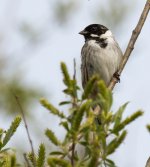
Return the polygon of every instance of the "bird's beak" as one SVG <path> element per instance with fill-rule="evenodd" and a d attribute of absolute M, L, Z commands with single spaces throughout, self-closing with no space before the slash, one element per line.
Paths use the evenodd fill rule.
<path fill-rule="evenodd" d="M 88 33 L 88 32 L 84 30 L 78 33 L 81 35 L 87 35 Z"/>

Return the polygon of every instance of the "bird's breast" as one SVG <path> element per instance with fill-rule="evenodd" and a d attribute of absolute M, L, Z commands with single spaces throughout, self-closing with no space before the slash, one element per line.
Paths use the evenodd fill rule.
<path fill-rule="evenodd" d="M 118 69 L 121 59 L 122 56 L 120 51 L 117 50 L 119 49 L 117 43 L 107 43 L 107 47 L 103 47 L 98 43 L 94 40 L 91 40 L 86 42 L 82 49 L 81 56 L 82 54 L 82 66 L 86 66 L 87 72 L 90 75 L 88 76 L 92 76 L 94 74 L 98 74 L 105 82 L 108 85 L 113 75 Z"/>

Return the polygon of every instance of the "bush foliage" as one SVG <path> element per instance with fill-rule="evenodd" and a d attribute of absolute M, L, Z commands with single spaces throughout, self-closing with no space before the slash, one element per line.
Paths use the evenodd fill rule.
<path fill-rule="evenodd" d="M 106 86 L 103 81 L 98 78 L 97 76 L 93 76 L 88 82 L 82 94 L 79 93 L 80 89 L 75 78 L 70 76 L 67 68 L 65 64 L 61 62 L 61 68 L 63 76 L 63 81 L 66 88 L 62 91 L 71 98 L 67 101 L 63 101 L 59 103 L 60 106 L 64 105 L 68 105 L 68 111 L 62 111 L 49 102 L 47 99 L 43 98 L 40 101 L 44 108 L 45 108 L 54 116 L 60 118 L 59 126 L 63 127 L 66 130 L 65 137 L 61 140 L 56 136 L 52 129 L 48 128 L 44 131 L 46 136 L 52 144 L 56 146 L 56 151 L 47 150 L 44 144 L 40 144 L 38 152 L 36 155 L 33 151 L 24 155 L 25 159 L 24 166 L 31 167 L 47 167 L 45 166 L 54 167 L 116 167 L 115 163 L 110 157 L 111 154 L 114 154 L 117 149 L 122 143 L 127 135 L 126 126 L 143 114 L 142 110 L 139 110 L 124 119 L 123 115 L 128 104 L 128 103 L 123 104 L 116 112 L 112 112 L 111 108 L 113 101 L 113 97 L 111 92 Z M 17 167 L 18 164 L 16 160 L 15 154 L 12 155 L 5 146 L 11 138 L 20 123 L 21 119 L 20 117 L 16 117 L 7 131 L 0 129 L 0 167 Z M 46 150 L 48 153 L 46 156 Z"/>

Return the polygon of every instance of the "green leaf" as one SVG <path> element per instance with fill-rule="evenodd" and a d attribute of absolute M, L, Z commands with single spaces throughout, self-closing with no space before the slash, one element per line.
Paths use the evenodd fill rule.
<path fill-rule="evenodd" d="M 35 156 L 36 155 L 31 152 L 29 152 L 27 156 L 28 156 L 28 160 L 29 159 L 31 163 L 34 167 L 37 166 L 37 157 Z"/>
<path fill-rule="evenodd" d="M 77 86 L 77 84 L 76 80 L 71 80 L 71 84 L 72 90 L 71 96 L 74 98 L 77 98 L 78 94 L 77 95 L 77 90 L 81 89 Z"/>
<path fill-rule="evenodd" d="M 17 129 L 21 121 L 21 117 L 17 116 L 13 121 L 11 124 L 10 128 L 6 131 L 6 134 L 3 140 L 2 148 L 3 147 L 8 143 L 8 142 L 12 136 L 13 136 Z"/>
<path fill-rule="evenodd" d="M 113 161 L 109 159 L 104 160 L 106 161 L 108 166 L 111 167 L 117 167 Z"/>
<path fill-rule="evenodd" d="M 72 132 L 77 132 L 79 129 L 83 116 L 85 112 L 89 110 L 90 106 L 92 101 L 90 100 L 88 100 L 84 103 L 83 103 L 77 112 L 77 114 L 76 112 L 73 118 L 72 125 Z"/>
<path fill-rule="evenodd" d="M 90 78 L 90 79 L 87 83 L 84 89 L 84 91 L 82 95 L 82 98 L 83 100 L 88 98 L 91 94 L 94 87 L 96 86 L 94 85 L 98 79 L 98 77 L 99 76 L 95 75 Z"/>
<path fill-rule="evenodd" d="M 11 167 L 11 157 L 9 155 L 5 155 L 3 158 L 3 162 L 4 162 L 2 167 Z"/>
<path fill-rule="evenodd" d="M 65 118 L 65 115 L 56 108 L 45 99 L 43 98 L 41 98 L 40 101 L 41 104 L 53 114 L 59 116 L 61 118 Z"/>
<path fill-rule="evenodd" d="M 69 75 L 67 67 L 64 62 L 61 62 L 61 69 L 63 74 L 63 78 L 64 84 L 65 84 L 67 88 L 63 91 L 65 94 L 69 95 L 73 98 L 77 98 L 77 90 L 79 90 L 79 87 L 78 87 L 75 79 L 71 79 L 70 75 Z"/>
<path fill-rule="evenodd" d="M 60 102 L 59 105 L 62 105 L 71 104 L 71 101 L 62 101 L 64 102 Z"/>
<path fill-rule="evenodd" d="M 11 155 L 11 167 L 17 167 L 18 166 L 17 163 L 16 157 L 13 153 L 13 155 Z"/>
<path fill-rule="evenodd" d="M 40 144 L 38 152 L 37 165 L 37 167 L 44 167 L 45 161 L 45 156 L 46 152 L 45 154 L 45 148 L 44 144 Z"/>
<path fill-rule="evenodd" d="M 67 88 L 64 90 L 62 91 L 66 94 L 69 95 L 74 98 L 77 98 L 77 89 L 76 85 L 72 85 L 68 88 Z"/>
<path fill-rule="evenodd" d="M 64 89 L 63 92 L 68 95 L 71 95 L 73 91 L 73 88 L 71 87 Z"/>
<path fill-rule="evenodd" d="M 45 134 L 52 143 L 57 146 L 61 143 L 59 141 L 52 130 L 48 129 L 45 131 Z"/>
<path fill-rule="evenodd" d="M 7 151 L 11 149 L 12 148 L 5 148 L 7 149 L 2 149 L 0 152 L 1 153 L 7 152 Z"/>
<path fill-rule="evenodd" d="M 54 151 L 49 154 L 51 155 L 64 155 L 64 153 L 59 151 Z"/>
<path fill-rule="evenodd" d="M 146 126 L 148 131 L 150 132 L 150 125 L 149 124 Z"/>
<path fill-rule="evenodd" d="M 118 111 L 115 113 L 114 120 L 114 128 L 115 128 L 120 124 L 122 117 L 122 115 L 127 106 L 129 102 L 126 103 L 120 107 Z"/>
<path fill-rule="evenodd" d="M 98 84 L 98 88 L 100 93 L 98 95 L 101 107 L 102 107 L 102 110 L 103 108 L 105 112 L 108 112 L 110 109 L 112 104 L 113 98 L 112 97 L 112 93 L 106 86 L 103 80 L 99 80 L 101 81 L 98 81 L 97 86 Z"/>
<path fill-rule="evenodd" d="M 88 142 L 86 141 L 81 141 L 78 143 L 86 147 L 88 144 Z"/>
<path fill-rule="evenodd" d="M 89 167 L 97 167 L 98 165 L 99 153 L 98 152 L 100 151 L 96 151 L 97 148 L 93 148 L 95 149 L 95 151 L 93 150 L 94 151 L 92 155 L 88 165 L 86 166 Z"/>
<path fill-rule="evenodd" d="M 0 129 L 0 142 L 1 140 L 1 139 L 4 133 L 3 129 Z"/>
<path fill-rule="evenodd" d="M 107 147 L 107 155 L 109 155 L 115 152 L 116 150 L 124 140 L 127 134 L 127 131 L 123 131 L 121 135 L 112 140 Z"/>
<path fill-rule="evenodd" d="M 59 167 L 71 167 L 70 161 L 69 163 L 67 160 L 66 160 L 54 157 L 52 158 L 48 158 L 48 161 L 47 161 L 50 166 L 51 167 L 57 167 L 55 166 L 59 165 Z"/>
<path fill-rule="evenodd" d="M 63 75 L 64 80 L 63 78 L 63 80 L 65 85 L 69 87 L 70 87 L 71 83 L 71 79 L 69 74 L 68 71 L 66 64 L 63 62 L 61 62 L 61 68 Z"/>
<path fill-rule="evenodd" d="M 95 120 L 95 116 L 93 110 L 91 111 L 89 111 L 88 116 L 86 119 L 86 120 L 80 127 L 80 132 L 82 132 L 86 133 L 86 131 L 90 131 L 92 126 L 94 125 L 92 124 L 96 122 L 94 122 Z"/>
<path fill-rule="evenodd" d="M 0 151 L 2 149 L 3 145 L 2 141 L 0 141 Z"/>
<path fill-rule="evenodd" d="M 99 121 L 100 122 L 102 123 L 100 124 L 107 125 L 108 126 L 112 121 L 113 117 L 113 113 L 111 111 L 106 113 L 104 110 L 102 111 L 101 112 L 97 117 L 97 118 Z"/>
<path fill-rule="evenodd" d="M 62 125 L 68 132 L 69 130 L 69 126 L 67 121 L 63 121 L 58 125 Z"/>
<path fill-rule="evenodd" d="M 106 112 L 108 111 L 108 107 L 106 99 L 99 93 L 97 97 L 98 97 L 98 100 L 96 101 L 97 103 L 100 107 L 100 108 Z"/>
<path fill-rule="evenodd" d="M 120 131 L 126 126 L 132 122 L 139 117 L 143 115 L 143 112 L 140 110 L 134 113 L 130 116 L 128 117 L 122 122 L 118 125 L 112 130 L 113 131 L 111 132 L 116 134 Z"/>

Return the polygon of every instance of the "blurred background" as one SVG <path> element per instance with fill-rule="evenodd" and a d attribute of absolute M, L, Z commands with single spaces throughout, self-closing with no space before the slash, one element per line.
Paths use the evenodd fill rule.
<path fill-rule="evenodd" d="M 81 86 L 80 61 L 80 54 L 81 48 L 84 43 L 84 38 L 77 33 L 91 23 L 99 23 L 105 25 L 112 31 L 121 47 L 124 52 L 130 38 L 132 31 L 135 27 L 146 1 L 136 0 L 129 1 L 113 0 L 41 0 L 0 0 L 0 128 L 7 129 L 15 115 L 20 114 L 15 100 L 12 93 L 17 94 L 25 112 L 35 149 L 37 149 L 39 143 L 44 142 L 47 146 L 48 150 L 53 149 L 44 135 L 44 130 L 48 127 L 53 129 L 59 138 L 63 137 L 64 132 L 58 125 L 59 120 L 53 117 L 40 105 L 39 100 L 41 97 L 45 97 L 55 105 L 59 107 L 57 103 L 67 98 L 62 92 L 64 88 L 62 81 L 62 77 L 60 69 L 60 62 L 64 61 L 67 65 L 71 74 L 73 74 L 73 60 L 75 57 L 77 64 L 77 80 Z M 121 76 L 121 83 L 116 86 L 114 92 L 114 103 L 112 110 L 116 111 L 119 106 L 128 101 L 131 101 L 126 111 L 125 116 L 131 114 L 136 110 L 141 109 L 145 112 L 144 116 L 128 127 L 128 135 L 125 141 L 112 158 L 119 167 L 124 167 L 129 166 L 140 167 L 145 165 L 146 161 L 150 155 L 150 137 L 145 127 L 146 123 L 150 123 L 150 75 L 148 74 L 150 70 L 149 43 L 150 45 L 150 23 L 148 18 L 140 35 L 136 43 L 135 48 Z M 23 122 L 9 144 L 9 146 L 14 148 L 22 161 L 22 153 L 29 151 L 30 148 Z M 63 108 L 65 111 L 67 108 Z"/>

